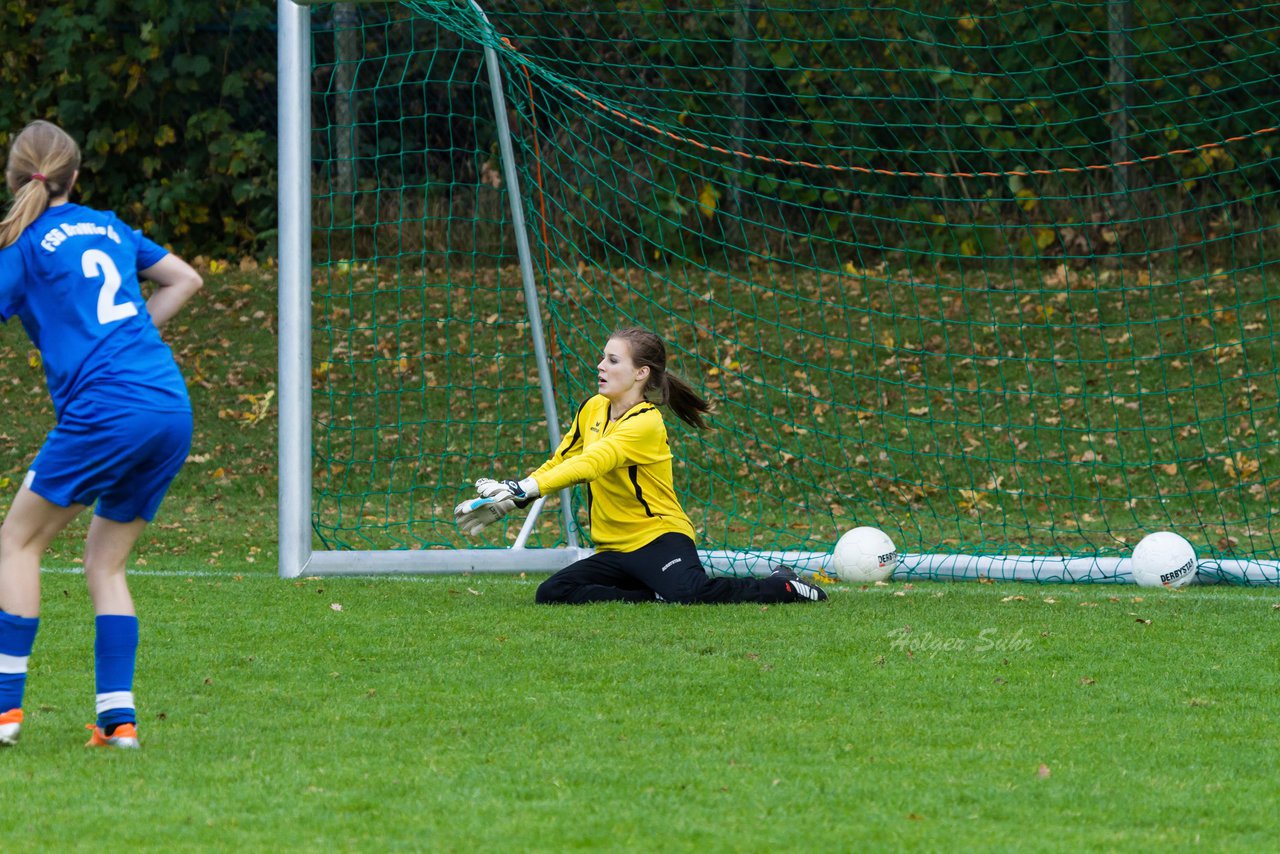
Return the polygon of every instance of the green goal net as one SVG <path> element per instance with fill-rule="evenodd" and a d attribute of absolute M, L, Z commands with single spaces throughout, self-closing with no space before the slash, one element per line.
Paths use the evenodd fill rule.
<path fill-rule="evenodd" d="M 1172 529 L 1193 542 L 1202 561 L 1261 562 L 1249 580 L 1280 580 L 1280 292 L 1274 260 L 1280 247 L 1280 10 L 1272 3 L 1145 2 L 774 2 L 531 2 L 491 9 L 444 1 L 316 7 L 312 14 L 314 532 L 321 547 L 343 549 L 466 549 L 450 512 L 476 476 L 521 476 L 542 462 L 579 403 L 594 393 L 598 352 L 612 328 L 642 324 L 669 341 L 673 368 L 715 402 L 714 430 L 695 432 L 670 422 L 680 493 L 705 549 L 826 553 L 843 531 L 862 524 L 883 528 L 906 554 L 1123 558 L 1146 532 Z M 509 202 L 517 188 L 560 425 L 547 425 Z M 500 63 L 518 187 L 505 174 L 484 49 Z M 564 545 L 566 518 L 548 508 L 529 532 L 529 546 Z M 477 545 L 506 546 L 517 520 Z"/>

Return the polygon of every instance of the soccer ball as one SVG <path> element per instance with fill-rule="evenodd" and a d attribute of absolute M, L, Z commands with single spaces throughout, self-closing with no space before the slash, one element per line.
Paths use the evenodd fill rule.
<path fill-rule="evenodd" d="M 1177 534 L 1165 531 L 1152 533 L 1144 537 L 1133 550 L 1131 562 L 1132 573 L 1136 583 L 1143 587 L 1162 587 L 1178 588 L 1188 583 L 1196 576 L 1197 559 L 1194 549 L 1188 541 Z"/>
<path fill-rule="evenodd" d="M 853 583 L 881 581 L 888 579 L 898 564 L 899 556 L 893 541 L 882 531 L 874 527 L 862 526 L 848 531 L 839 539 L 833 551 L 832 566 L 837 577 L 843 581 Z"/>

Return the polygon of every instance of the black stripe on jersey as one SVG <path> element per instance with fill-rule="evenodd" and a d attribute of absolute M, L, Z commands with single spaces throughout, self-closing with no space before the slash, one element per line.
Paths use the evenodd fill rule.
<path fill-rule="evenodd" d="M 581 432 L 578 420 L 582 412 L 590 401 L 589 399 L 581 404 L 573 419 L 574 429 L 568 440 L 567 444 L 563 443 L 561 447 L 570 448 L 574 446 L 581 436 Z"/>
<path fill-rule="evenodd" d="M 643 497 L 642 490 L 638 482 L 638 465 L 634 464 L 628 468 L 629 477 L 633 485 L 636 497 L 644 508 L 646 515 L 652 518 L 656 517 Z"/>
<path fill-rule="evenodd" d="M 620 423 L 631 418 L 649 411 L 653 411 L 657 408 L 651 404 L 637 409 L 624 415 L 617 423 Z"/>

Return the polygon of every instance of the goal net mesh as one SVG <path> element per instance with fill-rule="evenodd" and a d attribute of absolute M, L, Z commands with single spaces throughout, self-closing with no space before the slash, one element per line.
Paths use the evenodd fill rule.
<path fill-rule="evenodd" d="M 1147 531 L 1176 530 L 1205 557 L 1275 558 L 1280 531 L 1280 288 L 1276 285 L 1280 13 L 1274 5 L 1144 2 L 1013 4 L 911 0 L 897 4 L 798 2 L 531 2 L 481 15 L 465 1 L 318 7 L 313 15 L 315 529 L 324 547 L 374 549 L 506 546 L 516 521 L 471 544 L 452 526 L 452 508 L 476 477 L 527 475 L 594 388 L 599 351 L 613 328 L 640 324 L 667 339 L 673 369 L 715 403 L 714 430 L 692 431 L 669 416 L 678 490 L 705 549 L 827 551 L 845 529 L 873 524 L 909 553 L 1124 556 Z M 541 400 L 483 48 L 499 58 L 560 423 L 548 431 Z M 544 512 L 530 545 L 564 543 L 560 514 Z"/>

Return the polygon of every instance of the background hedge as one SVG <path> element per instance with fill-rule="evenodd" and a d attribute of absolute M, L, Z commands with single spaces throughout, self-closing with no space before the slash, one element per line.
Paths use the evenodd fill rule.
<path fill-rule="evenodd" d="M 0 146 L 32 118 L 56 120 L 78 138 L 85 155 L 80 199 L 109 209 L 186 255 L 271 254 L 275 247 L 276 11 L 273 2 L 123 0 L 0 0 L 7 24 L 0 30 Z M 1106 77 L 1106 6 L 1094 2 L 1041 4 L 1006 10 L 981 27 L 964 10 L 991 4 L 917 0 L 902 10 L 833 7 L 826 41 L 812 38 L 788 4 L 754 1 L 753 40 L 745 49 L 756 81 L 742 104 L 753 131 L 774 152 L 855 151 L 869 164 L 898 170 L 934 167 L 943 151 L 955 169 L 974 170 L 1091 162 L 1110 149 L 1108 90 L 1073 77 L 1083 63 Z M 1130 7 L 1134 121 L 1122 143 L 1136 155 L 1216 141 L 1273 124 L 1280 93 L 1276 6 L 1255 0 L 1211 6 L 1202 0 L 1133 0 Z M 593 90 L 607 85 L 596 71 L 626 83 L 628 96 L 666 99 L 646 107 L 677 116 L 691 109 L 686 95 L 645 86 L 656 69 L 684 68 L 690 89 L 722 88 L 725 56 L 715 52 L 732 41 L 743 0 L 702 0 L 689 4 L 712 39 L 681 40 L 684 15 L 666 14 L 660 0 L 549 0 L 517 9 L 492 3 L 496 29 Z M 1264 137 L 1217 155 L 1223 163 L 1188 157 L 1152 167 L 1142 217 L 1216 207 L 1238 227 L 1269 234 L 1278 215 L 1253 204 L 1277 191 L 1275 168 L 1234 171 L 1228 158 L 1238 153 L 1254 164 L 1271 161 L 1273 138 Z M 796 227 L 853 240 L 840 195 L 780 170 L 757 169 L 746 185 L 795 210 Z M 408 182 L 475 173 L 473 152 L 448 148 L 460 121 L 474 122 L 473 138 L 492 139 L 493 127 L 484 92 L 477 89 L 474 119 L 457 114 L 422 123 L 423 140 L 405 140 L 428 154 L 417 161 L 430 175 L 401 175 Z M 418 4 L 426 25 L 458 30 L 438 43 L 452 53 L 456 80 L 472 80 L 481 60 L 470 16 L 456 0 Z M 354 6 L 369 27 L 359 48 L 371 75 L 416 45 L 394 43 L 402 31 L 377 25 L 416 14 L 400 3 Z M 334 5 L 313 6 L 318 91 L 326 91 L 326 56 L 333 56 Z M 453 96 L 421 91 L 424 76 L 408 68 L 402 93 L 383 92 L 382 100 L 431 104 Z M 884 217 L 919 219 L 913 183 L 883 196 L 899 209 L 874 212 Z M 619 38 L 618 21 L 643 14 L 651 29 L 644 39 Z M 376 159 L 386 139 L 356 132 L 356 157 Z M 866 65 L 849 80 L 848 57 L 826 57 L 836 43 L 865 57 Z M 552 117 L 561 106 L 556 92 L 539 91 L 540 109 Z M 1093 188 L 1063 184 L 1059 196 L 1086 200 Z M 829 140 L 822 135 L 837 127 L 856 129 L 855 139 Z M 822 116 L 814 116 L 813 93 L 845 93 L 821 100 Z M 1189 181 L 1211 168 L 1222 173 L 1211 183 Z M 1027 91 L 1057 93 L 1053 99 L 1027 99 Z M 555 51 L 540 53 L 538 45 L 563 44 Z M 609 49 L 604 61 L 593 52 L 603 43 Z M 430 56 L 403 61 L 428 66 Z"/>
<path fill-rule="evenodd" d="M 6 150 L 11 139 L 29 120 L 45 119 L 59 123 L 78 140 L 84 152 L 79 201 L 114 210 L 127 222 L 185 255 L 263 253 L 273 248 L 275 233 L 275 9 L 272 3 L 144 0 L 50 3 L 46 0 L 1 0 L 6 22 L 0 33 L 0 85 L 8 96 L 0 102 L 0 143 Z"/>

